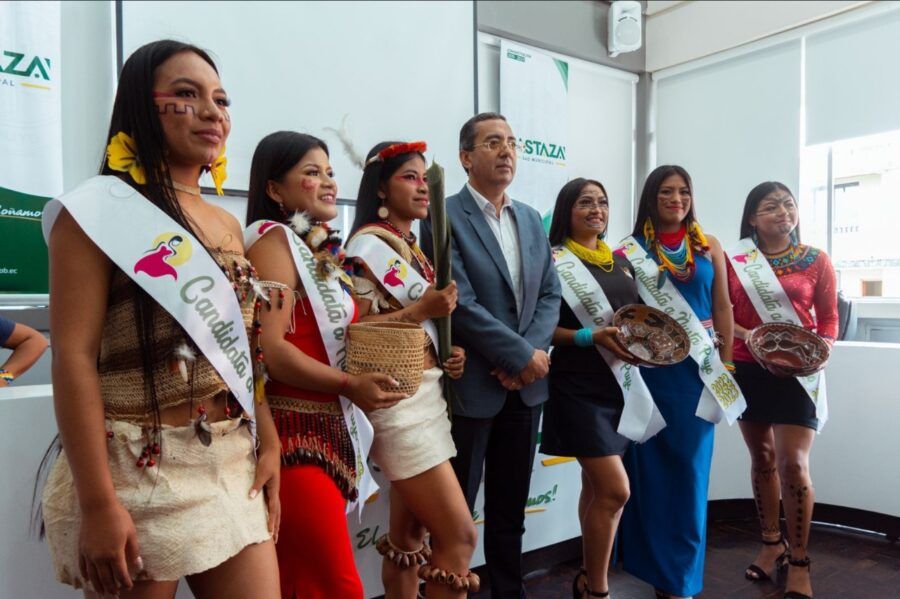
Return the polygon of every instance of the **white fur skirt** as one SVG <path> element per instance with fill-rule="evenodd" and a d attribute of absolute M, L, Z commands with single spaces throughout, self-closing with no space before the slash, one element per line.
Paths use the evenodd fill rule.
<path fill-rule="evenodd" d="M 451 436 L 450 422 L 440 380 L 443 373 L 440 368 L 434 367 L 424 372 L 421 384 L 414 395 L 389 408 L 370 411 L 367 416 L 374 428 L 374 438 L 370 453 L 371 457 L 389 480 L 401 480 L 413 477 L 455 456 L 456 448 Z"/>
<path fill-rule="evenodd" d="M 139 468 L 135 465 L 146 443 L 141 427 L 129 422 L 106 420 L 106 430 L 114 433 L 108 441 L 109 465 L 118 499 L 131 516 L 136 528 L 144 569 L 135 579 L 165 581 L 209 570 L 239 553 L 244 547 L 268 540 L 267 514 L 262 492 L 251 500 L 248 495 L 257 470 L 253 441 L 248 427 L 235 420 L 212 423 L 212 443 L 205 447 L 197 437 L 193 426 L 162 428 L 161 455 L 155 456 L 158 466 Z M 42 497 L 43 516 L 57 580 L 77 588 L 91 588 L 90 582 L 81 578 L 79 567 L 79 539 L 81 515 L 68 461 L 63 451 L 51 469 Z"/>

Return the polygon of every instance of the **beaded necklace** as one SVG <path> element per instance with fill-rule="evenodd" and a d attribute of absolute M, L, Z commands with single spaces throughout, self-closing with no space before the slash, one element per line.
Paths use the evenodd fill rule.
<path fill-rule="evenodd" d="M 564 247 L 570 251 L 581 260 L 599 267 L 603 271 L 608 273 L 613 271 L 614 266 L 614 262 L 612 250 L 609 247 L 603 240 L 598 238 L 597 245 L 597 249 L 593 250 L 582 245 L 570 238 L 566 238 L 563 243 Z"/>
<path fill-rule="evenodd" d="M 655 244 L 656 253 L 660 263 L 660 270 L 667 270 L 677 281 L 686 282 L 692 281 L 696 268 L 692 249 L 687 236 L 683 234 L 683 228 L 680 242 L 674 247 L 667 246 L 661 239 Z"/>
<path fill-rule="evenodd" d="M 763 253 L 778 277 L 783 276 L 796 272 L 800 272 L 805 270 L 814 263 L 819 252 L 816 248 L 800 244 L 791 244 L 786 250 L 773 254 Z"/>

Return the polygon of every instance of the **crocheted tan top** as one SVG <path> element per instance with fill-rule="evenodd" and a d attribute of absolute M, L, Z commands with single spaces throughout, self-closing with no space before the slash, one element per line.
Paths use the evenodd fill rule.
<path fill-rule="evenodd" d="M 116 268 L 111 281 L 106 318 L 103 328 L 98 366 L 101 391 L 107 416 L 114 419 L 135 420 L 142 419 L 152 413 L 149 390 L 146 384 L 140 346 L 138 293 L 145 293 L 122 271 Z M 227 391 L 228 387 L 204 355 L 198 351 L 188 336 L 168 312 L 151 299 L 149 303 L 153 343 L 149 349 L 152 353 L 153 376 L 159 408 L 164 409 L 191 402 L 198 403 Z M 241 304 L 242 315 L 249 337 L 253 321 L 254 297 L 249 275 L 251 265 L 240 253 L 228 250 L 212 249 L 210 253 L 234 285 Z M 184 344 L 193 349 L 197 359 L 186 364 L 188 377 L 186 382 L 179 368 L 176 349 Z"/>

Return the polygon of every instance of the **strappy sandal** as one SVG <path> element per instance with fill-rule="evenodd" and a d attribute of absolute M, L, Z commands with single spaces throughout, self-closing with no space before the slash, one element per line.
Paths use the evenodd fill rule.
<path fill-rule="evenodd" d="M 583 593 L 588 588 L 587 575 L 586 569 L 581 567 L 573 580 L 572 587 L 572 595 L 573 599 L 582 599 Z M 584 587 L 579 589 L 579 580 L 584 578 Z"/>
<path fill-rule="evenodd" d="M 787 553 L 789 548 L 786 540 L 782 534 L 777 540 L 770 541 L 763 539 L 761 543 L 768 546 L 781 545 L 785 548 L 775 559 L 776 572 L 786 568 Z M 759 582 L 771 580 L 771 576 L 755 563 L 751 563 L 745 570 L 745 578 L 754 582 Z"/>
<path fill-rule="evenodd" d="M 601 597 L 599 598 L 609 597 L 610 593 L 609 591 L 601 592 L 592 591 L 588 584 L 586 568 L 581 568 L 573 581 L 572 591 L 573 595 L 573 599 L 583 599 L 586 593 L 588 597 Z M 579 588 L 578 583 L 580 578 L 584 578 L 585 583 L 583 587 Z"/>
<path fill-rule="evenodd" d="M 799 560 L 788 558 L 787 563 L 791 566 L 802 568 L 805 567 L 809 573 L 811 570 L 811 561 L 808 556 Z M 784 595 L 784 599 L 812 599 L 812 596 L 795 591 L 786 591 Z"/>

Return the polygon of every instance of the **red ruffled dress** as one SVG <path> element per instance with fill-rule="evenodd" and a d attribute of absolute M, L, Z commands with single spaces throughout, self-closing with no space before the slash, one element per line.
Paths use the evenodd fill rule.
<path fill-rule="evenodd" d="M 271 379 L 266 385 L 266 392 L 282 446 L 282 464 L 280 494 L 282 513 L 281 526 L 277 546 L 283 599 L 302 599 L 363 598 L 363 587 L 355 565 L 345 513 L 346 501 L 357 498 L 355 456 L 337 395 L 301 389 Z M 307 355 L 325 364 L 330 364 L 308 297 L 296 301 L 294 309 L 294 331 L 286 333 L 284 338 Z M 353 322 L 359 315 L 354 303 Z"/>
<path fill-rule="evenodd" d="M 803 325 L 826 339 L 834 340 L 838 332 L 838 322 L 836 276 L 831 261 L 825 252 L 811 246 L 801 245 L 793 255 L 766 256 Z M 733 355 L 736 367 L 735 377 L 749 406 L 740 419 L 775 424 L 794 424 L 816 429 L 818 424 L 814 405 L 796 379 L 776 377 L 756 363 L 743 340 L 735 338 Z M 763 323 L 729 261 L 728 268 L 729 293 L 733 309 L 735 324 L 750 330 Z"/>

